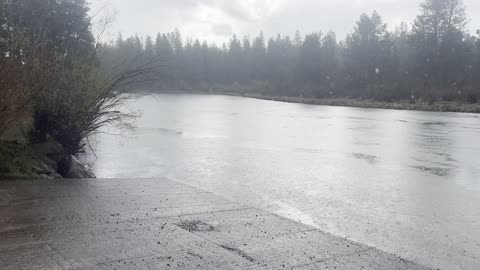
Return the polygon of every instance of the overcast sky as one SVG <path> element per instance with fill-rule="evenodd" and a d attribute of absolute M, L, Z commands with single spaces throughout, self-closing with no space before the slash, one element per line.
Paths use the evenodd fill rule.
<path fill-rule="evenodd" d="M 279 33 L 283 35 L 293 35 L 298 28 L 302 34 L 319 31 L 326 32 L 330 30 L 335 31 L 340 39 L 344 38 L 346 34 L 351 32 L 361 13 L 370 13 L 374 10 L 379 11 L 391 30 L 402 21 L 411 23 L 418 13 L 419 5 L 423 0 L 89 0 L 92 4 L 92 15 L 100 10 L 116 14 L 115 19 L 107 37 L 112 38 L 119 32 L 125 35 L 133 35 L 137 33 L 141 35 L 149 34 L 153 36 L 158 32 L 168 32 L 178 28 L 185 37 L 220 43 L 229 39 L 234 33 L 241 37 L 246 35 L 255 36 L 262 30 L 267 37 Z M 467 7 L 467 14 L 470 21 L 468 26 L 471 32 L 480 29 L 480 0 L 464 0 Z"/>

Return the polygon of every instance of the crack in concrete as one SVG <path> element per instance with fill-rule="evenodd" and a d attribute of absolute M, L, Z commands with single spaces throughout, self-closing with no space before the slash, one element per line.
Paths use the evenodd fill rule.
<path fill-rule="evenodd" d="M 225 245 L 218 245 L 221 247 L 240 256 L 245 259 L 246 259 L 251 262 L 254 262 L 255 260 L 254 258 L 248 255 L 248 254 L 241 250 L 237 248 L 230 247 Z"/>

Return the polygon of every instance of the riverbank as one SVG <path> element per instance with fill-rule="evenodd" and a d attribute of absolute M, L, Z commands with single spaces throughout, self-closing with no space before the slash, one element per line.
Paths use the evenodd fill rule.
<path fill-rule="evenodd" d="M 338 106 L 347 107 L 369 108 L 382 109 L 407 110 L 429 111 L 446 112 L 480 113 L 480 104 L 476 103 L 474 104 L 470 104 L 454 102 L 436 102 L 430 103 L 423 101 L 416 101 L 414 104 L 407 100 L 391 102 L 384 102 L 372 100 L 363 100 L 347 98 L 328 98 L 322 99 L 299 97 L 273 96 L 269 96 L 254 94 L 231 94 L 235 96 L 241 96 L 259 99 L 293 103 L 298 103 L 316 105 Z"/>
<path fill-rule="evenodd" d="M 0 269 L 7 269 L 233 269 L 368 269 L 428 270 L 428 268 L 375 248 L 339 237 L 282 217 L 245 205 L 241 205 L 209 192 L 165 179 L 94 179 L 90 180 L 41 180 L 30 183 L 12 181 L 0 182 L 0 200 L 2 217 L 0 224 L 0 238 L 5 240 L 0 245 Z"/>
<path fill-rule="evenodd" d="M 245 97 L 258 99 L 292 103 L 297 103 L 315 105 L 335 106 L 346 107 L 368 108 L 381 109 L 406 110 L 442 112 L 480 113 L 480 103 L 466 103 L 441 101 L 431 102 L 427 102 L 422 100 L 418 100 L 414 102 L 407 100 L 402 100 L 389 102 L 366 99 L 342 98 L 319 98 L 287 96 L 277 96 L 253 93 L 249 92 L 219 91 L 179 91 L 173 90 L 171 91 L 162 91 L 158 93 L 195 94 L 222 95 Z"/>

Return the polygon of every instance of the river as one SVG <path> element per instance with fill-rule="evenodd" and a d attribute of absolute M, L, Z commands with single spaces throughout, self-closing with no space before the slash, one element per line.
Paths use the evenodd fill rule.
<path fill-rule="evenodd" d="M 87 158 L 98 178 L 146 178 L 165 177 L 210 191 L 236 201 L 258 207 L 313 226 L 334 234 L 367 244 L 434 268 L 447 269 L 480 269 L 480 116 L 473 114 L 366 109 L 293 104 L 229 96 L 160 94 L 141 97 L 129 105 L 134 111 L 142 111 L 136 122 L 136 129 L 120 136 L 100 134 L 91 140 L 96 156 L 90 154 Z"/>

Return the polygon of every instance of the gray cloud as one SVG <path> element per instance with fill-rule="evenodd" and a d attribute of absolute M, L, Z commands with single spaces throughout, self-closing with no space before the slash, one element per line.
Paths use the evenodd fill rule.
<path fill-rule="evenodd" d="M 92 4 L 92 12 L 105 5 L 108 9 L 117 11 L 116 21 L 111 31 L 112 36 L 117 32 L 121 32 L 126 35 L 139 34 L 148 34 L 153 35 L 159 32 L 166 32 L 178 28 L 186 36 L 218 42 L 228 40 L 228 36 L 235 33 L 239 36 L 254 35 L 263 30 L 267 36 L 272 36 L 278 33 L 291 35 L 298 29 L 305 33 L 316 31 L 326 32 L 332 30 L 336 32 L 338 37 L 342 38 L 353 29 L 353 25 L 361 13 L 371 13 L 374 9 L 381 13 L 391 30 L 402 21 L 412 22 L 419 10 L 418 6 L 424 0 L 161 0 L 90 0 Z M 468 17 L 470 18 L 469 29 L 473 32 L 480 27 L 480 0 L 464 0 L 467 7 Z"/>

